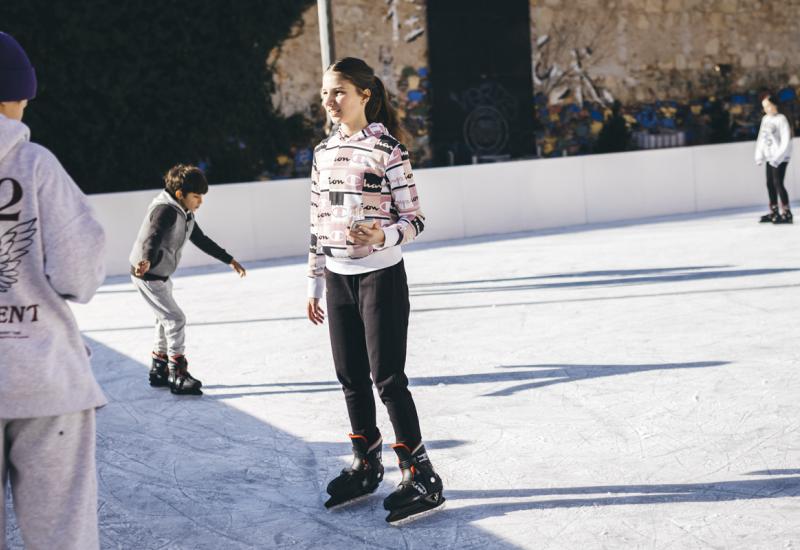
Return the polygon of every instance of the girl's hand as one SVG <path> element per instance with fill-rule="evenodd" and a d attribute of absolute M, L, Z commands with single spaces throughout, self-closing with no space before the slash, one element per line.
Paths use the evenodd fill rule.
<path fill-rule="evenodd" d="M 319 303 L 321 301 L 317 298 L 309 298 L 307 305 L 307 315 L 310 321 L 315 325 L 324 323 L 325 313 Z"/>
<path fill-rule="evenodd" d="M 377 245 L 382 246 L 385 241 L 385 235 L 378 222 L 374 220 L 370 222 L 354 224 L 348 232 L 347 238 L 356 245 Z"/>
<path fill-rule="evenodd" d="M 229 264 L 234 271 L 242 278 L 246 276 L 246 271 L 244 267 L 238 262 L 234 259 Z"/>

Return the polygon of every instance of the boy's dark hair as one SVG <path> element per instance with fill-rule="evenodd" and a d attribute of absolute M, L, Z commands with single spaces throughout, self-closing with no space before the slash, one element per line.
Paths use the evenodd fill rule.
<path fill-rule="evenodd" d="M 178 190 L 181 190 L 184 195 L 191 193 L 204 194 L 208 192 L 208 183 L 201 169 L 192 165 L 177 164 L 171 168 L 165 175 L 164 180 L 166 188 L 169 194 L 175 197 Z"/>

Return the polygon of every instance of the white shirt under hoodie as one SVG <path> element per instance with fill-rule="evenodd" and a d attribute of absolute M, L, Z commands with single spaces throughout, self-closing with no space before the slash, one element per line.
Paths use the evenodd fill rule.
<path fill-rule="evenodd" d="M 46 149 L 29 141 L 29 128 L 22 123 L 0 115 L 0 419 L 58 416 L 104 405 L 106 400 L 90 369 L 88 353 L 67 300 L 83 303 L 88 302 L 104 279 L 104 231 L 94 217 L 87 199 L 54 156 Z"/>
<path fill-rule="evenodd" d="M 791 129 L 787 118 L 782 114 L 779 113 L 774 115 L 765 115 L 762 119 L 757 139 L 755 154 L 755 163 L 760 164 L 766 162 L 775 167 L 779 166 L 781 163 L 789 161 L 791 154 Z"/>

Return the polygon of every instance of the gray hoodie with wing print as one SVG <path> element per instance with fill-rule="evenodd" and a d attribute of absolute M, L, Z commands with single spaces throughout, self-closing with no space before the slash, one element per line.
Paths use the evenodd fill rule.
<path fill-rule="evenodd" d="M 94 217 L 87 199 L 54 156 L 46 149 L 29 141 L 30 131 L 23 123 L 0 115 L 0 419 L 43 417 L 67 414 L 104 405 L 106 400 L 91 372 L 87 350 L 67 301 L 88 303 L 104 279 L 104 231 Z"/>

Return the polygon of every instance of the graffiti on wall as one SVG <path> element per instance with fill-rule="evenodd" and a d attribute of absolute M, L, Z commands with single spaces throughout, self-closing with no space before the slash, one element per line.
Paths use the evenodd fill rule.
<path fill-rule="evenodd" d="M 450 100 L 459 105 L 466 116 L 463 126 L 463 134 L 464 140 L 472 155 L 483 156 L 491 156 L 498 155 L 504 152 L 510 136 L 509 129 L 509 123 L 517 117 L 519 109 L 513 95 L 503 86 L 496 82 L 485 82 L 457 94 L 453 93 Z"/>
<path fill-rule="evenodd" d="M 402 39 L 407 43 L 412 42 L 424 34 L 425 30 L 421 23 L 421 19 L 418 14 L 413 14 L 402 21 L 398 9 L 398 0 L 387 0 L 387 8 L 385 20 L 391 24 L 393 42 L 397 43 L 400 39 L 401 26 L 407 30 Z M 420 10 L 420 5 L 416 7 Z"/>
<path fill-rule="evenodd" d="M 562 20 L 553 24 L 549 33 L 538 36 L 532 45 L 533 53 L 533 73 L 534 89 L 545 96 L 549 104 L 559 104 L 569 97 L 580 106 L 586 100 L 608 107 L 613 103 L 614 98 L 610 91 L 602 87 L 591 73 L 592 67 L 602 62 L 611 46 L 612 30 L 616 21 L 616 9 L 608 9 L 589 18 L 588 14 L 583 16 L 584 20 Z"/>
<path fill-rule="evenodd" d="M 661 100 L 620 105 L 619 114 L 627 129 L 624 139 L 614 150 L 629 150 L 668 146 L 698 145 L 703 144 L 755 140 L 763 114 L 757 92 L 750 91 L 725 95 L 696 97 L 687 101 Z M 597 102 L 585 101 L 582 106 L 569 99 L 553 105 L 543 93 L 538 93 L 534 99 L 537 124 L 536 136 L 538 156 L 549 157 L 605 152 L 601 146 L 601 134 L 612 118 L 613 110 Z M 777 94 L 782 109 L 794 127 L 796 136 L 800 131 L 800 103 L 798 99 L 798 90 L 792 87 L 783 87 Z"/>
<path fill-rule="evenodd" d="M 593 50 L 589 47 L 572 48 L 569 53 L 571 60 L 565 70 L 557 62 L 547 63 L 542 52 L 547 50 L 551 40 L 550 35 L 544 35 L 537 40 L 533 77 L 535 87 L 544 90 L 549 102 L 554 105 L 571 95 L 579 105 L 586 99 L 606 106 L 613 103 L 614 98 L 610 91 L 598 85 L 590 74 L 587 68 L 592 61 Z"/>
<path fill-rule="evenodd" d="M 397 84 L 397 93 L 396 97 L 398 113 L 410 138 L 410 142 L 407 146 L 411 153 L 414 164 L 420 166 L 428 166 L 432 159 L 429 136 L 430 116 L 428 71 L 427 67 L 420 67 L 404 66 L 401 71 Z"/>

